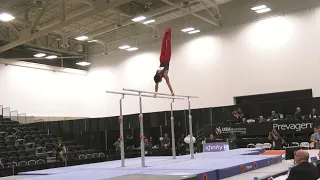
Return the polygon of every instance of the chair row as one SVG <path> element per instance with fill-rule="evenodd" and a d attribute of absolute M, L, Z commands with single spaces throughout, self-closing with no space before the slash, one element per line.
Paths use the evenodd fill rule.
<path fill-rule="evenodd" d="M 15 162 L 12 162 L 8 163 L 8 167 L 18 167 L 31 165 L 44 164 L 46 163 L 46 161 L 42 159 L 38 159 L 40 160 L 36 160 L 22 161 L 17 162 L 19 163 Z M 2 165 L 3 169 L 5 166 L 3 163 Z"/>
<path fill-rule="evenodd" d="M 88 154 L 84 155 L 84 154 L 79 155 L 79 160 L 88 159 L 96 158 L 100 158 L 105 157 L 105 154 L 101 152 L 102 153 L 97 154 L 99 153 Z"/>

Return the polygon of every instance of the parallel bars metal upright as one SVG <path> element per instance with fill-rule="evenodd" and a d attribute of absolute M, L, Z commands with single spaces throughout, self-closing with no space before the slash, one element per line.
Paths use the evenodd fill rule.
<path fill-rule="evenodd" d="M 121 157 L 121 167 L 125 167 L 125 158 L 124 145 L 124 141 L 123 137 L 124 137 L 123 127 L 123 123 L 122 104 L 122 99 L 123 101 L 125 95 L 136 96 L 140 97 L 139 98 L 140 113 L 139 116 L 140 130 L 140 134 L 141 162 L 141 166 L 145 168 L 145 155 L 144 136 L 143 118 L 142 109 L 142 97 L 153 97 L 155 96 L 146 95 L 142 95 L 143 92 L 139 92 L 139 94 L 135 94 L 122 92 L 110 91 L 105 91 L 108 93 L 113 94 L 117 94 L 122 95 L 122 96 L 120 100 L 120 114 L 119 118 L 120 130 L 120 137 Z M 172 103 L 173 103 L 175 99 L 180 99 L 182 98 L 172 97 L 167 97 L 159 96 L 156 98 L 171 99 L 172 99 L 171 106 L 171 120 L 172 140 L 173 144 L 172 147 L 172 151 L 173 157 L 175 160 L 176 156 L 175 146 L 174 131 L 174 121 Z"/>
<path fill-rule="evenodd" d="M 136 92 L 140 94 L 142 93 L 149 94 L 154 94 L 152 95 L 158 94 L 156 95 L 170 96 L 174 98 L 177 97 L 183 98 L 187 98 L 188 99 L 188 103 L 189 117 L 188 115 L 189 120 L 189 124 L 190 142 L 189 147 L 190 151 L 191 159 L 194 159 L 194 147 L 192 126 L 192 122 L 191 107 L 190 98 L 200 98 L 195 96 L 190 96 L 178 95 L 172 96 L 171 94 L 159 93 L 145 91 L 130 89 L 124 89 L 126 88 L 122 89 L 125 91 Z M 171 125 L 172 123 L 174 121 L 171 121 Z M 174 136 L 174 133 L 173 134 L 172 136 Z M 174 132 L 174 130 L 172 131 Z"/>

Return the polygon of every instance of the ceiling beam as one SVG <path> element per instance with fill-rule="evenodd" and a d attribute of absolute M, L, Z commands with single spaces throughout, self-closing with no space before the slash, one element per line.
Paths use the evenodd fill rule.
<path fill-rule="evenodd" d="M 91 0 L 74 0 L 72 1 L 79 2 L 92 6 L 94 5 L 94 2 Z"/>
<path fill-rule="evenodd" d="M 37 12 L 35 18 L 32 23 L 32 24 L 29 29 L 30 32 L 32 32 L 36 27 L 40 20 L 44 14 L 48 6 L 50 0 L 47 0 L 44 4 L 42 8 L 41 9 L 37 9 Z"/>
<path fill-rule="evenodd" d="M 69 19 L 77 16 L 89 11 L 93 9 L 93 7 L 86 5 L 84 5 L 76 9 L 70 11 L 65 14 L 67 20 L 68 19 Z M 57 24 L 60 23 L 60 18 L 58 15 L 58 17 L 50 19 L 46 21 L 41 23 L 40 25 L 39 23 L 39 30 L 41 30 L 45 29 L 49 27 Z"/>
<path fill-rule="evenodd" d="M 64 0 L 60 0 L 59 5 L 60 18 L 60 22 L 64 21 L 65 19 L 65 4 Z"/>
<path fill-rule="evenodd" d="M 18 38 L 20 35 L 20 31 L 10 22 L 8 23 L 7 23 L 12 30 L 16 35 Z"/>
<path fill-rule="evenodd" d="M 206 18 L 195 13 L 176 4 L 171 2 L 172 1 L 165 0 L 161 0 L 161 1 L 174 7 L 180 9 L 180 10 L 185 12 L 186 13 L 194 16 L 211 24 L 219 27 L 220 25 L 218 23 Z"/>
<path fill-rule="evenodd" d="M 117 27 L 115 27 L 114 24 L 112 24 L 93 31 L 86 34 L 89 38 L 93 38 L 99 36 L 100 36 L 109 32 L 111 32 L 119 28 Z M 150 18 L 164 13 L 169 12 L 177 8 L 170 6 L 166 6 L 159 8 L 152 11 L 151 11 L 141 14 L 142 15 L 148 18 Z M 130 17 L 129 19 L 124 20 L 122 24 L 122 27 L 125 27 L 133 24 L 136 23 L 132 21 Z M 176 3 L 179 4 L 185 1 L 186 0 L 180 0 L 180 1 Z"/>
<path fill-rule="evenodd" d="M 95 4 L 94 9 L 90 10 L 72 18 L 67 19 L 64 21 L 55 25 L 51 26 L 39 31 L 29 35 L 25 34 L 22 36 L 17 40 L 6 45 L 0 47 L 0 53 L 1 53 L 10 49 L 28 42 L 32 40 L 40 37 L 54 31 L 55 30 L 60 29 L 71 24 L 84 19 L 91 16 L 106 10 L 111 9 L 126 3 L 130 2 L 132 0 L 114 0 L 107 3 L 104 1 L 99 1 Z"/>

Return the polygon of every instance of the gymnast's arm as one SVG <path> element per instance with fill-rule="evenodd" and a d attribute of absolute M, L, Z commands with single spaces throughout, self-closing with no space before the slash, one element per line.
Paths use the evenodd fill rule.
<path fill-rule="evenodd" d="M 154 98 L 156 98 L 159 87 L 159 83 L 156 83 L 155 86 L 155 91 Z"/>
<path fill-rule="evenodd" d="M 173 96 L 174 96 L 174 92 L 170 83 L 169 76 L 168 77 L 168 72 L 167 70 L 164 74 L 164 79 L 165 79 L 169 89 L 170 89 L 170 91 L 172 95 Z"/>

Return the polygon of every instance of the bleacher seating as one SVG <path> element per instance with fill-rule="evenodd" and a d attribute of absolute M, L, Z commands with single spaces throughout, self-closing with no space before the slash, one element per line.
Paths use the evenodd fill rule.
<path fill-rule="evenodd" d="M 56 146 L 58 142 L 58 138 L 54 135 L 46 133 L 45 132 L 34 127 L 22 124 L 7 118 L 2 118 L 1 116 L 0 121 L 0 168 L 13 167 L 22 167 L 34 165 L 39 164 L 44 164 L 57 161 L 56 153 Z M 74 144 L 72 141 L 67 141 L 63 143 L 68 149 L 67 155 L 67 159 L 74 160 L 88 159 L 105 157 L 104 153 L 96 153 L 91 150 L 84 150 L 83 146 Z"/>

